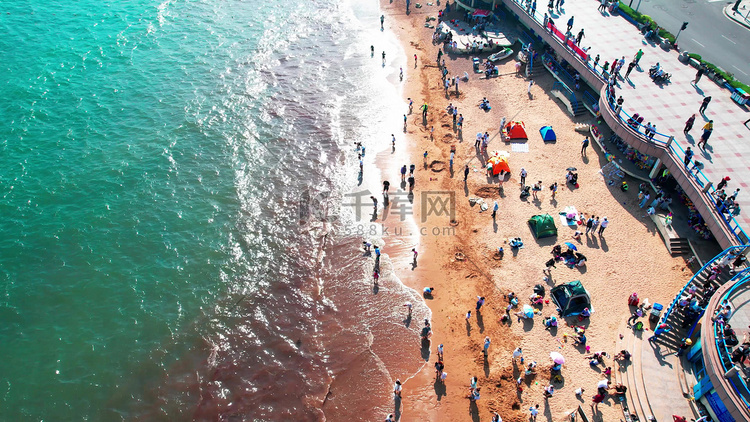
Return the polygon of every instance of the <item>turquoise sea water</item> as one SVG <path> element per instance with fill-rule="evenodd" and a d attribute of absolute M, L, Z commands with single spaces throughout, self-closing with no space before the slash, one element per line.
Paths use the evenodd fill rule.
<path fill-rule="evenodd" d="M 3 217 L 0 241 L 0 357 L 0 420 L 214 419 L 234 415 L 263 420 L 319 420 L 319 403 L 336 371 L 336 356 L 347 356 L 355 347 L 324 333 L 354 328 L 338 313 L 336 303 L 348 301 L 346 287 L 333 281 L 361 273 L 355 238 L 336 241 L 298 228 L 300 191 L 341 193 L 352 181 L 350 141 L 363 138 L 383 103 L 362 104 L 383 89 L 366 83 L 376 74 L 359 70 L 369 57 L 368 29 L 356 23 L 359 16 L 377 17 L 376 2 L 363 9 L 333 0 L 244 2 L 135 0 L 113 1 L 4 2 L 0 16 L 3 82 L 0 86 L 0 212 Z M 337 259 L 315 260 L 322 252 Z M 321 286 L 328 287 L 333 297 L 326 297 Z"/>

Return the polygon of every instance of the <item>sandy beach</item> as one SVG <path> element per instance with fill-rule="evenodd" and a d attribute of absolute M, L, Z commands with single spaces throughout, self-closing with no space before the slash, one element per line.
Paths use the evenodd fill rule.
<path fill-rule="evenodd" d="M 429 361 L 418 376 L 405 382 L 403 399 L 393 405 L 399 420 L 463 420 L 490 421 L 494 410 L 506 421 L 528 421 L 529 407 L 539 404 L 539 420 L 561 420 L 581 405 L 589 416 L 596 412 L 597 420 L 618 420 L 622 410 L 609 398 L 594 411 L 590 404 L 598 382 L 605 377 L 599 368 L 591 368 L 584 348 L 571 344 L 573 329 L 562 322 L 556 331 L 545 330 L 541 317 L 557 314 L 553 303 L 544 304 L 534 319 L 518 322 L 512 312 L 509 324 L 500 322 L 508 304 L 507 293 L 515 292 L 523 306 L 537 283 L 549 287 L 579 279 L 592 296 L 593 316 L 584 324 L 591 351 L 605 350 L 613 356 L 618 335 L 630 313 L 626 298 L 634 291 L 653 302 L 668 302 L 692 274 L 685 266 L 684 258 L 670 256 L 653 224 L 636 202 L 637 187 L 622 193 L 617 186 L 609 186 L 599 172 L 607 160 L 593 144 L 581 155 L 583 134 L 575 131 L 575 123 L 592 123 L 591 115 L 575 119 L 549 94 L 554 80 L 545 70 L 538 73 L 528 95 L 528 79 L 515 73 L 515 56 L 500 62 L 500 77 L 489 79 L 472 72 L 470 56 L 444 55 L 450 77 L 468 72 L 471 80 L 459 84 L 460 95 L 445 96 L 436 59 L 439 46 L 431 44 L 432 30 L 424 27 L 425 16 L 437 16 L 440 6 L 425 6 L 405 16 L 402 3 L 381 1 L 387 29 L 397 34 L 409 59 L 417 54 L 417 66 L 406 70 L 403 96 L 414 100 L 413 112 L 408 116 L 407 133 L 410 161 L 416 165 L 416 198 L 423 192 L 453 192 L 457 220 L 452 224 L 448 215 L 426 215 L 415 198 L 414 217 L 423 234 L 418 236 L 419 265 L 412 265 L 411 244 L 388 241 L 384 251 L 390 255 L 396 275 L 408 286 L 420 291 L 427 285 L 437 290 L 427 302 L 433 313 Z M 508 150 L 511 173 L 499 181 L 488 179 L 473 144 L 477 131 L 490 133 L 489 151 Z M 562 225 L 558 214 L 570 205 L 587 215 L 608 217 L 610 224 L 603 235 L 583 236 L 579 242 L 571 237 L 577 227 Z M 588 259 L 586 267 L 569 268 L 559 261 L 545 282 L 543 271 L 554 245 L 572 241 Z M 519 144 L 528 146 L 528 153 L 503 141 L 498 132 L 501 118 L 524 121 L 530 139 Z M 555 218 L 559 236 L 536 240 L 527 222 L 532 215 L 549 213 Z M 550 384 L 549 352 L 559 352 L 567 359 L 553 396 L 545 400 L 542 389 Z M 537 361 L 537 376 L 526 377 L 518 390 L 516 380 L 523 372 L 511 362 L 512 350 L 521 346 L 526 362 Z M 527 185 L 541 180 L 544 187 L 537 198 L 520 199 L 519 173 L 522 167 L 528 172 Z M 444 364 L 448 375 L 444 384 L 435 381 L 436 348 L 442 342 L 445 350 Z M 451 102 L 465 118 L 462 139 L 444 108 Z M 399 180 L 399 166 L 387 160 L 379 162 L 384 179 Z M 577 167 L 580 187 L 574 190 L 564 182 L 567 167 Z M 470 377 L 477 376 L 482 398 L 476 402 L 468 400 Z M 550 124 L 558 135 L 556 143 L 544 143 L 538 129 Z M 484 213 L 469 204 L 469 198 L 483 198 L 489 207 Z M 512 237 L 521 237 L 525 246 L 513 252 L 507 243 Z M 423 125 L 418 105 L 429 104 L 427 125 Z M 448 166 L 451 145 L 457 147 L 453 175 Z M 486 96 L 493 108 L 488 113 L 476 106 Z M 492 340 L 487 358 L 483 357 L 482 346 L 487 335 Z M 479 314 L 474 310 L 478 295 L 487 299 Z M 490 214 L 495 200 L 500 207 L 494 222 Z M 548 187 L 556 181 L 560 188 L 554 198 Z M 423 166 L 423 152 L 428 151 L 428 161 L 432 166 Z M 580 400 L 573 393 L 578 388 L 586 389 Z M 609 357 L 605 363 L 616 371 L 618 366 Z M 466 185 L 463 178 L 466 164 L 470 170 Z M 496 254 L 498 247 L 506 249 L 502 259 Z M 385 221 L 386 228 L 399 224 Z M 435 127 L 432 141 L 429 129 Z"/>

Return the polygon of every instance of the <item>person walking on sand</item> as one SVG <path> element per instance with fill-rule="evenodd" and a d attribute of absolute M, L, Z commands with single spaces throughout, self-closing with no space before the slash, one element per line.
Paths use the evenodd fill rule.
<path fill-rule="evenodd" d="M 381 15 L 380 20 L 381 26 L 381 30 L 385 29 L 384 28 L 384 15 Z"/>
<path fill-rule="evenodd" d="M 423 119 L 426 119 L 427 117 L 428 109 L 428 105 L 426 102 L 420 107 L 422 110 L 422 115 Z"/>
<path fill-rule="evenodd" d="M 607 217 L 605 216 L 600 223 L 600 225 L 598 233 L 601 236 L 606 228 L 608 227 L 609 222 Z"/>
<path fill-rule="evenodd" d="M 395 382 L 393 391 L 396 398 L 401 399 L 402 387 L 401 381 L 398 378 Z"/>
<path fill-rule="evenodd" d="M 690 165 L 689 164 L 694 154 L 694 153 L 691 148 L 692 147 L 687 147 L 687 149 L 685 151 L 684 163 L 686 167 Z"/>
<path fill-rule="evenodd" d="M 699 109 L 699 113 L 704 114 L 712 98 L 713 97 L 709 96 L 704 98 L 701 105 Z"/>
<path fill-rule="evenodd" d="M 480 312 L 482 306 L 484 305 L 485 301 L 485 297 L 481 296 L 477 296 L 476 311 L 479 312 Z"/>
<path fill-rule="evenodd" d="M 491 216 L 493 220 L 495 220 L 497 211 L 498 211 L 499 207 L 499 206 L 497 202 L 498 201 L 494 201 L 492 216 Z"/>
<path fill-rule="evenodd" d="M 438 358 L 440 361 L 444 360 L 444 354 L 443 356 L 444 351 L 444 347 L 442 343 L 438 346 L 437 350 Z"/>
<path fill-rule="evenodd" d="M 534 80 L 530 78 L 527 90 L 527 94 L 530 95 L 531 95 L 531 91 L 530 93 L 531 88 L 534 84 Z"/>
<path fill-rule="evenodd" d="M 486 336 L 484 341 L 483 352 L 485 357 L 489 356 L 488 355 L 488 351 L 491 341 L 489 336 Z"/>
<path fill-rule="evenodd" d="M 411 302 L 405 302 L 404 306 L 407 308 L 407 318 L 411 318 L 413 305 Z M 442 360 L 441 358 L 440 360 Z"/>
<path fill-rule="evenodd" d="M 593 216 L 590 216 L 586 221 L 586 231 L 585 233 L 587 236 L 592 229 L 594 220 Z"/>
<path fill-rule="evenodd" d="M 526 185 L 525 184 L 527 173 L 528 172 L 524 169 L 526 168 L 522 168 L 520 174 L 520 184 L 523 189 Z"/>
<path fill-rule="evenodd" d="M 543 273 L 547 273 L 547 274 L 551 275 L 551 270 L 552 268 L 556 268 L 555 263 L 555 258 L 550 258 L 545 264 L 545 268 L 543 271 Z"/>
<path fill-rule="evenodd" d="M 406 165 L 402 165 L 404 166 L 401 169 L 401 181 L 405 181 L 406 177 L 407 166 Z M 426 155 L 425 156 L 426 158 Z"/>
<path fill-rule="evenodd" d="M 468 323 L 471 317 L 471 311 L 468 311 L 465 318 L 467 323 Z"/>
<path fill-rule="evenodd" d="M 469 167 L 470 166 L 466 165 L 464 171 L 464 182 L 467 182 L 468 176 L 470 172 Z"/>
<path fill-rule="evenodd" d="M 384 50 L 382 53 L 382 64 L 385 65 L 386 61 L 386 54 Z"/>
<path fill-rule="evenodd" d="M 589 146 L 589 139 L 590 138 L 586 137 L 585 138 L 582 142 L 581 155 L 586 155 L 586 151 L 588 146 Z"/>
<path fill-rule="evenodd" d="M 410 175 L 408 178 L 409 192 L 412 192 L 414 188 L 415 184 L 415 179 L 413 175 Z"/>
<path fill-rule="evenodd" d="M 692 129 L 695 119 L 695 114 L 691 114 L 693 115 L 686 121 L 684 130 L 683 131 L 685 135 L 686 133 L 686 136 L 691 129 Z"/>
<path fill-rule="evenodd" d="M 538 192 L 542 190 L 542 181 L 538 181 L 532 188 L 532 195 L 534 199 L 538 199 Z"/>
<path fill-rule="evenodd" d="M 554 200 L 557 190 L 558 190 L 558 186 L 557 182 L 554 182 L 550 187 L 550 189 L 552 193 L 552 197 Z"/>
<path fill-rule="evenodd" d="M 516 363 L 516 359 L 521 359 L 521 363 L 523 363 L 522 352 L 522 351 L 521 347 L 519 347 L 515 349 L 512 354 L 512 362 Z"/>
<path fill-rule="evenodd" d="M 414 67 L 416 70 L 417 66 L 417 54 L 414 54 Z"/>
<path fill-rule="evenodd" d="M 538 413 L 539 413 L 539 404 L 536 404 L 536 405 L 529 408 L 530 413 L 530 417 L 531 421 L 536 422 Z"/>
<path fill-rule="evenodd" d="M 417 263 L 418 253 L 415 248 L 412 249 L 413 257 L 413 263 L 415 264 Z"/>

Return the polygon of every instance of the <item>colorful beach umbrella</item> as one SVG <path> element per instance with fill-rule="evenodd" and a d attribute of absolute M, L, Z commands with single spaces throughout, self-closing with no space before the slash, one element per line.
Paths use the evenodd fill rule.
<path fill-rule="evenodd" d="M 577 251 L 577 247 L 575 245 L 570 242 L 566 242 L 565 245 L 567 246 L 571 249 Z"/>
<path fill-rule="evenodd" d="M 559 364 L 561 365 L 565 363 L 565 359 L 564 358 L 560 353 L 556 352 L 551 352 L 550 354 L 550 358 L 552 359 L 554 363 Z"/>
<path fill-rule="evenodd" d="M 523 307 L 523 311 L 524 315 L 528 318 L 533 318 L 534 314 L 534 312 L 533 308 L 529 305 L 524 305 Z"/>

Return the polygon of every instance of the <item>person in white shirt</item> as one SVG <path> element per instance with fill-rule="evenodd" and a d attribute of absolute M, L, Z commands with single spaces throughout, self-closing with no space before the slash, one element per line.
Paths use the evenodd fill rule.
<path fill-rule="evenodd" d="M 533 421 L 536 421 L 536 418 L 539 412 L 539 404 L 536 404 L 536 405 L 529 408 L 530 413 L 532 422 Z"/>
<path fill-rule="evenodd" d="M 600 225 L 598 233 L 600 235 L 602 235 L 604 231 L 608 226 L 609 222 L 607 217 L 604 217 L 602 221 L 601 220 Z"/>
<path fill-rule="evenodd" d="M 400 380 L 397 379 L 395 382 L 394 387 L 394 395 L 399 398 L 401 398 L 402 386 Z"/>

